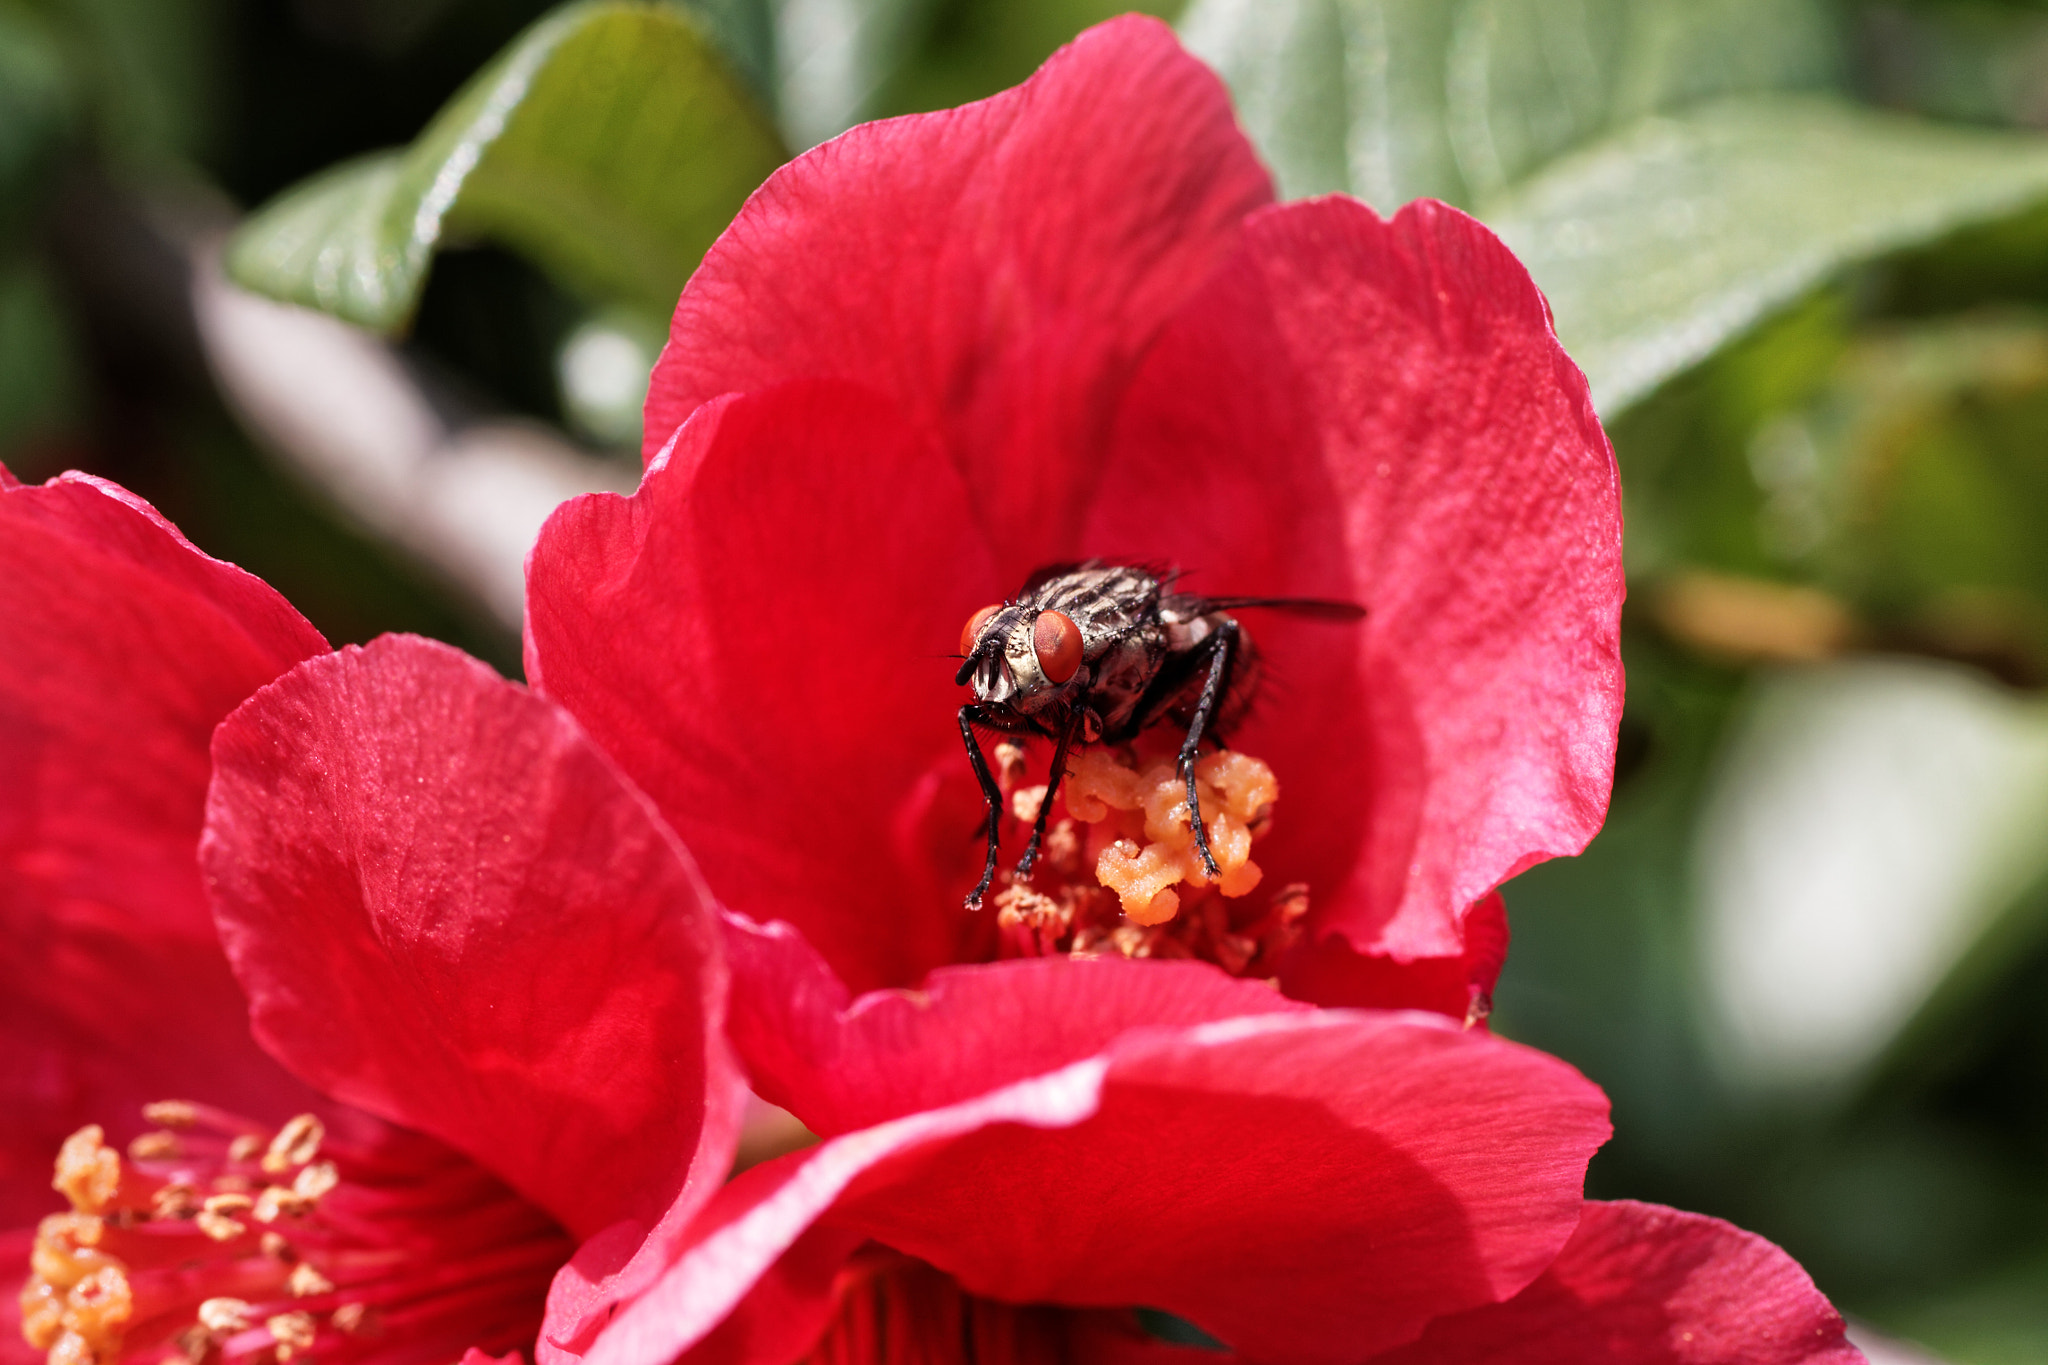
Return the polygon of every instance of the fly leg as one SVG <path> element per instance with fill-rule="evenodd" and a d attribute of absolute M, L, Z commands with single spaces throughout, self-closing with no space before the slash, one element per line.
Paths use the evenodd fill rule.
<path fill-rule="evenodd" d="M 1027 847 L 1018 865 L 1017 874 L 1018 878 L 1028 878 L 1039 852 L 1054 797 L 1065 772 L 1066 760 L 1072 738 L 1080 723 L 1078 710 L 1061 729 L 1056 744 L 1049 783 L 1039 809 Z"/>
<path fill-rule="evenodd" d="M 1178 757 L 1178 767 L 1186 782 L 1186 797 L 1197 850 L 1207 876 L 1213 881 L 1219 881 L 1222 875 L 1211 850 L 1200 808 L 1195 767 L 1199 745 L 1221 698 L 1226 694 L 1240 631 L 1236 621 L 1225 618 L 1212 636 L 1210 667 L 1190 727 Z"/>
<path fill-rule="evenodd" d="M 975 734 L 974 723 L 987 720 L 985 708 L 974 703 L 960 707 L 959 726 L 974 771 L 987 804 L 987 849 L 984 869 L 979 883 L 965 899 L 966 909 L 978 910 L 994 876 L 998 857 L 1002 796 Z"/>

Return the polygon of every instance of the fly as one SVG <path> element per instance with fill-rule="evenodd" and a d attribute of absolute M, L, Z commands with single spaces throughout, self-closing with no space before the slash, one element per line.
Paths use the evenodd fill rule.
<path fill-rule="evenodd" d="M 959 709 L 959 728 L 988 808 L 984 874 L 965 904 L 978 910 L 997 868 L 1002 796 L 975 735 L 977 730 L 1044 736 L 1055 743 L 1050 781 L 1016 874 L 1027 878 L 1039 851 L 1069 752 L 1076 744 L 1123 743 L 1168 719 L 1186 728 L 1177 767 L 1184 778 L 1195 846 L 1210 878 L 1221 878 L 1200 812 L 1195 773 L 1199 745 L 1240 716 L 1256 682 L 1255 658 L 1247 635 L 1232 612 L 1266 606 L 1342 623 L 1359 620 L 1366 609 L 1350 602 L 1285 598 L 1210 598 L 1174 591 L 1175 579 L 1141 567 L 1092 562 L 1043 568 L 1031 576 L 1015 599 L 976 611 L 962 632 L 957 684 L 972 684 L 976 700 Z"/>

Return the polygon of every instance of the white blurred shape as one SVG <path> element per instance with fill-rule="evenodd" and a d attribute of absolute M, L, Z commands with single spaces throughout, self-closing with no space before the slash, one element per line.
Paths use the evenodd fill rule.
<path fill-rule="evenodd" d="M 1850 1343 L 1862 1351 L 1869 1365 L 1945 1365 L 1941 1359 L 1914 1345 L 1885 1336 L 1863 1324 L 1851 1321 L 1847 1333 Z"/>
<path fill-rule="evenodd" d="M 804 147 L 823 141 L 847 127 L 867 92 L 860 68 L 859 7 L 848 0 L 782 0 L 776 7 L 776 34 L 783 121 L 795 146 Z"/>
<path fill-rule="evenodd" d="M 1776 1085 L 1825 1084 L 1847 1078 L 1878 1055 L 1995 919 L 2048 865 L 2048 713 L 1963 670 L 1929 662 L 1860 660 L 1764 677 L 1736 728 L 1702 815 L 1696 852 L 1703 959 L 1724 1059 L 1744 1078 Z"/>
<path fill-rule="evenodd" d="M 414 468 L 447 438 L 447 428 L 391 348 L 371 334 L 319 313 L 262 298 L 226 283 L 208 257 L 195 269 L 194 310 L 211 365 L 246 422 L 275 445 L 289 450 L 300 467 L 346 507 L 379 506 L 406 498 Z"/>
<path fill-rule="evenodd" d="M 559 438 L 537 423 L 500 420 L 477 423 L 459 430 L 418 470 L 417 487 L 420 535 L 442 537 L 437 557 L 456 579 L 476 592 L 501 620 L 516 626 L 522 621 L 525 558 L 547 517 L 565 500 L 593 491 L 631 491 L 631 472 L 575 455 Z"/>
<path fill-rule="evenodd" d="M 501 622 L 517 631 L 522 621 L 524 558 L 547 515 L 563 500 L 589 491 L 631 489 L 633 470 L 617 462 L 594 458 L 537 425 L 495 421 L 453 427 L 439 415 L 405 361 L 383 340 L 323 313 L 276 302 L 240 289 L 224 280 L 214 245 L 195 249 L 191 301 L 206 357 L 223 391 L 248 428 L 367 529 L 398 545 L 488 608 Z"/>
<path fill-rule="evenodd" d="M 783 128 L 793 147 L 804 149 L 837 135 L 863 117 L 873 96 L 902 59 L 923 22 L 931 0 L 774 0 L 778 95 Z"/>
<path fill-rule="evenodd" d="M 641 433 L 641 414 L 658 348 L 635 329 L 601 317 L 581 324 L 569 335 L 557 355 L 557 379 L 564 409 L 574 425 L 593 438 L 611 445 L 638 447 Z"/>

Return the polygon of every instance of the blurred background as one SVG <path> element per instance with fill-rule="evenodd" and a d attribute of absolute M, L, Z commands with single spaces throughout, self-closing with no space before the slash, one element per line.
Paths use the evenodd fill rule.
<path fill-rule="evenodd" d="M 1167 0 L 1152 6 L 1224 73 L 1288 196 L 1346 189 L 1386 209 L 1428 193 L 1477 212 L 1530 264 L 1609 425 L 1623 468 L 1627 514 L 1629 695 L 1611 820 L 1586 856 L 1537 868 L 1509 886 L 1515 944 L 1499 994 L 1498 1028 L 1576 1062 L 1614 1097 L 1618 1137 L 1593 1165 L 1592 1190 L 1719 1213 L 1785 1244 L 1852 1317 L 1959 1365 L 2048 1361 L 2048 508 L 2048 135 L 2048 4 L 1970 0 Z M 519 561 L 546 511 L 572 492 L 633 484 L 645 377 L 682 280 L 749 190 L 786 157 L 862 118 L 960 103 L 1014 83 L 1077 30 L 1126 7 L 1096 0 L 581 0 L 0 0 L 0 457 L 24 481 L 79 466 L 151 498 L 203 548 L 269 579 L 339 644 L 402 628 L 450 639 L 518 676 Z"/>

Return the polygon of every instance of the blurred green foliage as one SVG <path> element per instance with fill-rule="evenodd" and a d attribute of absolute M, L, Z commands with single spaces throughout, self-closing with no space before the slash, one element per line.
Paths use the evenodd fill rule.
<path fill-rule="evenodd" d="M 443 237 L 505 241 L 582 294 L 663 316 L 701 255 L 750 191 L 787 157 L 768 116 L 701 24 L 677 8 L 615 0 L 587 0 L 558 10 L 533 26 L 471 82 L 406 150 L 347 161 L 283 197 L 241 228 L 228 254 L 228 270 L 247 286 L 381 330 L 395 331 L 407 324 L 423 290 L 430 257 Z"/>
<path fill-rule="evenodd" d="M 1781 1240 L 1849 1312 L 1976 1365 L 2048 1358 L 2048 882 L 2048 828 L 2031 840 L 2048 740 L 2048 120 L 2048 4 L 1956 0 L 1194 0 L 1178 18 L 1191 45 L 1221 69 L 1288 195 L 1347 189 L 1386 209 L 1429 193 L 1491 221 L 1530 264 L 1607 417 L 1623 471 L 1627 518 L 1629 699 L 1609 826 L 1584 856 L 1533 869 L 1507 889 L 1516 934 L 1496 1021 L 1581 1066 L 1614 1096 L 1618 1136 L 1594 1163 L 1593 1189 L 1717 1212 Z M 243 281 L 391 332 L 470 403 L 565 424 L 589 440 L 632 445 L 630 370 L 652 352 L 668 302 L 718 227 L 780 158 L 864 118 L 962 102 L 1022 79 L 1059 41 L 1125 6 L 1093 0 L 576 0 L 0 0 L 0 454 L 25 478 L 79 463 L 152 497 L 204 547 L 268 577 L 339 641 L 400 627 L 452 639 L 514 670 L 517 647 L 271 467 L 225 412 L 198 357 L 168 223 L 256 207 L 233 251 Z M 1774 896 L 1849 859 L 1870 887 L 1785 908 L 1813 946 L 1775 986 L 1723 951 L 1748 874 Z M 1796 1020 L 1878 1020 L 1832 1053 L 1795 1025 Z M 1728 816 L 1794 801 L 1782 833 Z"/>
<path fill-rule="evenodd" d="M 1171 19 L 1180 11 L 1184 0 L 1139 0 L 1111 5 L 1099 0 L 1043 0 L 1025 5 L 1012 0 L 946 0 L 926 6 L 928 21 L 921 38 L 899 56 L 864 115 L 871 116 L 945 108 L 970 101 L 1023 81 L 1046 55 L 1086 27 L 1119 13 L 1138 12 Z"/>
<path fill-rule="evenodd" d="M 2041 804 L 2048 710 L 2030 698 L 2048 681 L 2048 330 L 2048 141 L 2006 127 L 2048 123 L 2048 11 L 2036 4 L 1808 4 L 1795 0 L 1194 0 L 1182 29 L 1231 81 L 1245 121 L 1294 195 L 1345 188 L 1389 209 L 1420 193 L 1451 199 L 1496 225 L 1546 289 L 1567 347 L 1588 373 L 1623 466 L 1631 595 L 1625 642 L 1630 688 L 1615 799 L 1606 829 L 1584 856 L 1534 869 L 1507 888 L 1516 939 L 1495 1015 L 1502 1029 L 1574 1060 L 1610 1090 L 1619 1131 L 1594 1165 L 1593 1188 L 1720 1212 L 1791 1247 L 1848 1310 L 1968 1362 L 2048 1359 L 2048 1031 L 2036 1002 L 2048 957 L 2048 807 Z M 1783 906 L 1788 939 L 1806 949 L 1774 983 L 1721 952 L 1745 872 L 1774 893 L 1845 853 L 1876 890 Z M 1821 1021 L 1861 1012 L 1884 1022 L 1826 1066 Z M 1791 799 L 1796 817 L 1731 840 L 1726 813 Z M 1976 793 L 1966 817 L 1926 803 L 1927 792 Z M 1852 753 L 1786 739 L 1860 734 Z"/>
<path fill-rule="evenodd" d="M 1711 959 L 1716 868 L 1710 810 L 1765 799 L 1731 758 L 1791 678 L 1807 678 L 1814 724 L 1855 701 L 1857 674 L 1827 660 L 1877 654 L 1912 660 L 1931 692 L 1956 684 L 1981 691 L 1987 713 L 2015 703 L 2036 717 L 2047 668 L 2048 370 L 2048 226 L 2027 192 L 1963 231 L 1932 231 L 1909 253 L 1857 247 L 1805 282 L 1801 300 L 1618 414 L 1610 429 L 1623 468 L 1631 581 L 1625 762 L 1607 829 L 1584 857 L 1532 870 L 1508 889 L 1517 942 L 1500 992 L 1503 1027 L 1585 1066 L 1615 1097 L 1618 1138 L 1595 1162 L 1593 1188 L 1708 1208 L 1791 1247 L 1846 1310 L 1965 1362 L 2048 1359 L 2048 1030 L 2037 1004 L 2048 957 L 2048 821 L 2032 805 L 2017 812 L 2020 862 L 1988 906 L 1974 907 L 1972 879 L 2006 875 L 1968 866 L 1922 888 L 1921 914 L 1954 916 L 1964 941 L 1906 1020 L 1824 1084 L 1772 1085 L 1729 1056 L 1725 973 Z M 1878 777 L 1820 814 L 1886 868 L 1882 820 L 1899 794 L 1965 777 L 1964 743 L 1929 753 L 1898 741 L 1931 703 L 1904 690 L 1891 730 L 1870 740 Z M 1894 52 L 1891 36 L 1990 23 L 1985 7 L 1872 7 L 1855 30 L 1848 87 L 1864 94 L 1939 49 Z M 1883 950 L 1882 925 L 1850 905 L 1815 948 L 1806 989 L 1819 996 L 1855 979 L 1837 964 Z M 1881 219 L 1931 182 L 1871 154 L 1865 195 L 1841 201 Z M 1840 189 L 1842 161 L 1811 158 L 1811 183 Z M 1761 230 L 1792 236 L 1802 213 L 1759 215 Z M 2018 738 L 1994 727 L 1969 738 L 2008 755 Z M 2040 14 L 2012 11 L 2009 26 L 2039 27 Z M 1776 856 L 1812 860 L 1818 850 L 1801 843 Z"/>

